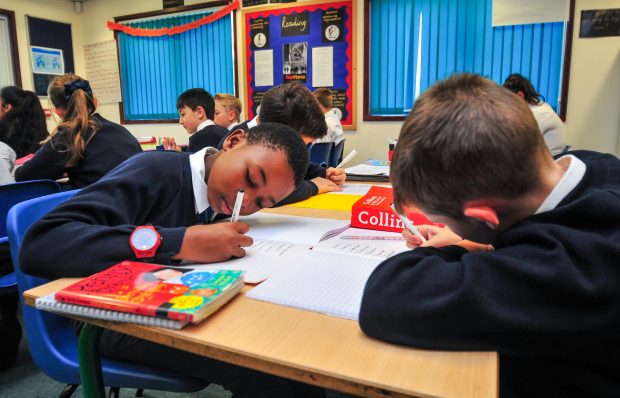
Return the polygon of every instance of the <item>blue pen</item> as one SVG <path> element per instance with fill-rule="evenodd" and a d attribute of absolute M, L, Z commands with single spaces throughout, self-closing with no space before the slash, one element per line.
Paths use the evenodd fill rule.
<path fill-rule="evenodd" d="M 406 228 L 413 234 L 418 235 L 416 236 L 420 237 L 423 242 L 426 242 L 427 240 L 408 218 L 398 213 L 392 202 L 391 207 L 394 212 L 399 218 L 403 223 Z"/>

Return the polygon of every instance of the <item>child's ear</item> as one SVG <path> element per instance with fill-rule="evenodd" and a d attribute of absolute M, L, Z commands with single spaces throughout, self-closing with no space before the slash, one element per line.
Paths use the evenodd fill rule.
<path fill-rule="evenodd" d="M 228 136 L 225 140 L 222 146 L 222 150 L 226 151 L 231 149 L 237 146 L 245 144 L 246 140 L 246 131 L 240 128 L 234 131 L 230 134 Z"/>
<path fill-rule="evenodd" d="M 206 117 L 206 113 L 203 107 L 201 106 L 197 106 L 195 111 L 194 111 L 199 119 L 205 119 Z"/>
<path fill-rule="evenodd" d="M 464 215 L 467 217 L 472 218 L 485 223 L 489 228 L 493 230 L 497 230 L 499 226 L 499 219 L 496 211 L 490 206 L 479 203 L 472 202 L 470 203 L 466 203 L 464 209 Z"/>

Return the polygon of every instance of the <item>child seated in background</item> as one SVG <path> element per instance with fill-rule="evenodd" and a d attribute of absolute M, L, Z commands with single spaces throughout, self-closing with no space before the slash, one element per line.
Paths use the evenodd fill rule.
<path fill-rule="evenodd" d="M 177 108 L 180 116 L 179 121 L 190 135 L 189 142 L 186 151 L 192 153 L 196 152 L 206 147 L 211 147 L 216 148 L 219 143 L 228 133 L 227 129 L 217 125 L 213 122 L 215 107 L 215 102 L 212 96 L 205 90 L 201 88 L 193 88 L 184 92 L 178 97 L 177 104 Z M 163 141 L 164 149 L 180 151 L 180 147 L 176 145 L 174 138 L 170 137 L 165 137 Z"/>
<path fill-rule="evenodd" d="M 343 129 L 340 120 L 340 116 L 335 111 L 333 107 L 333 95 L 331 90 L 327 88 L 319 88 L 313 92 L 313 94 L 317 100 L 321 109 L 325 116 L 325 120 L 327 125 L 327 133 L 324 137 L 316 139 L 314 142 L 330 142 L 339 143 L 344 137 Z"/>
<path fill-rule="evenodd" d="M 50 84 L 48 90 L 49 99 L 54 108 L 53 111 L 62 119 L 51 136 L 32 158 L 15 171 L 15 181 L 22 181 L 40 179 L 50 179 L 55 180 L 67 175 L 72 186 L 76 188 L 82 188 L 95 182 L 115 167 L 132 156 L 142 151 L 137 139 L 124 127 L 103 118 L 96 112 L 97 102 L 88 81 L 72 73 L 56 77 Z"/>
<path fill-rule="evenodd" d="M 561 119 L 549 104 L 545 102 L 541 95 L 535 89 L 531 82 L 526 78 L 519 74 L 510 74 L 503 84 L 504 87 L 515 93 L 525 101 L 529 106 L 535 118 L 546 145 L 553 156 L 558 155 L 565 151 L 568 147 L 566 143 L 566 133 L 564 125 Z"/>
<path fill-rule="evenodd" d="M 289 194 L 302 179 L 307 167 L 308 155 L 302 140 L 288 127 L 278 124 L 267 123 L 248 131 L 236 131 L 227 138 L 221 152 L 208 147 L 194 154 L 170 151 L 150 151 L 131 158 L 98 182 L 85 189 L 46 215 L 32 226 L 25 236 L 20 254 L 21 265 L 25 273 L 49 279 L 88 276 L 123 260 L 134 259 L 166 264 L 179 260 L 214 262 L 245 255 L 244 247 L 252 245 L 252 239 L 245 235 L 249 225 L 239 222 L 196 225 L 201 214 L 215 213 L 230 214 L 234 205 L 238 189 L 246 191 L 240 213 L 245 216 L 275 204 Z M 307 390 L 323 396 L 320 389 L 152 343 L 111 331 L 104 331 L 101 340 L 101 352 L 104 357 L 152 365 L 223 385 L 232 391 L 235 397 L 252 397 L 297 396 Z M 139 228 L 155 236 L 152 248 L 132 249 L 129 236 Z M 208 223 L 214 218 L 209 215 L 203 219 Z"/>
<path fill-rule="evenodd" d="M 449 226 L 445 229 L 423 225 L 418 227 L 428 241 L 404 232 L 411 250 L 384 261 L 368 279 L 362 302 L 359 322 L 364 333 L 387 341 L 429 349 L 499 351 L 500 397 L 615 397 L 620 390 L 618 327 L 620 320 L 620 161 L 615 156 L 586 151 L 573 151 L 555 161 L 548 150 L 528 105 L 518 96 L 479 75 L 464 74 L 438 83 L 419 96 L 401 131 L 390 168 L 396 207 L 402 210 L 414 205 L 432 220 Z"/>
<path fill-rule="evenodd" d="M 25 90 L 15 86 L 5 86 L 0 91 L 0 141 L 8 145 L 15 153 L 16 159 L 35 153 L 41 146 L 42 142 L 46 140 L 49 136 L 46 123 L 45 115 L 38 97 L 34 92 Z"/>
<path fill-rule="evenodd" d="M 259 114 L 253 119 L 234 127 L 232 131 L 239 129 L 245 130 L 265 122 L 275 122 L 284 124 L 293 128 L 302 138 L 307 145 L 315 140 L 324 137 L 327 131 L 327 127 L 324 115 L 312 93 L 303 85 L 298 83 L 276 85 L 264 94 L 260 107 Z M 326 168 L 316 164 L 310 163 L 303 181 L 290 196 L 278 204 L 283 205 L 300 201 L 317 194 L 341 190 L 347 177 L 344 169 L 330 167 Z"/>
<path fill-rule="evenodd" d="M 214 96 L 215 104 L 214 121 L 216 124 L 229 130 L 233 127 L 240 123 L 240 117 L 242 109 L 241 102 L 237 97 L 227 94 L 219 93 Z"/>

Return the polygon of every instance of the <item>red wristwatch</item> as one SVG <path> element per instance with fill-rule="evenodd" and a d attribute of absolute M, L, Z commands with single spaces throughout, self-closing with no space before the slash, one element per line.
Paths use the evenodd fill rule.
<path fill-rule="evenodd" d="M 161 243 L 161 237 L 157 230 L 152 226 L 149 225 L 145 226 L 140 226 L 135 229 L 130 236 L 129 241 L 130 246 L 137 258 L 150 258 L 154 257 L 157 250 Z"/>

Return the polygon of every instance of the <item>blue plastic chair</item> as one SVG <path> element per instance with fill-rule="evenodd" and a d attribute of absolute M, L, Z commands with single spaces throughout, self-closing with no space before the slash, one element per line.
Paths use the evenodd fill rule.
<path fill-rule="evenodd" d="M 310 162 L 324 166 L 328 166 L 330 163 L 330 159 L 334 144 L 333 142 L 319 142 L 314 144 L 310 146 L 309 151 Z"/>
<path fill-rule="evenodd" d="M 18 257 L 20 246 L 28 228 L 46 213 L 78 192 L 74 190 L 29 200 L 18 204 L 10 210 L 7 219 L 7 229 L 22 306 L 24 327 L 26 331 L 31 354 L 38 368 L 50 377 L 67 385 L 59 397 L 69 397 L 80 383 L 78 357 L 78 339 L 69 319 L 25 305 L 23 301 L 23 292 L 48 282 L 44 279 L 30 276 L 23 273 L 20 268 Z M 113 387 L 111 394 L 118 396 L 118 388 L 133 388 L 138 389 L 137 395 L 141 395 L 141 389 L 147 389 L 180 392 L 195 392 L 205 388 L 207 384 L 199 380 L 151 367 L 102 358 L 102 364 L 104 385 Z"/>
<path fill-rule="evenodd" d="M 60 186 L 57 182 L 50 180 L 32 180 L 34 181 L 19 182 L 0 186 L 0 223 L 0 244 L 4 244 L 8 243 L 8 239 L 6 231 L 6 218 L 10 208 L 19 203 L 29 199 L 60 192 L 62 190 Z M 17 291 L 15 272 L 0 277 L 0 296 L 13 293 Z"/>
<path fill-rule="evenodd" d="M 343 156 L 344 146 L 346 139 L 342 139 L 341 141 L 334 145 L 334 150 L 333 148 L 329 163 L 330 167 L 336 167 L 342 160 Z"/>

